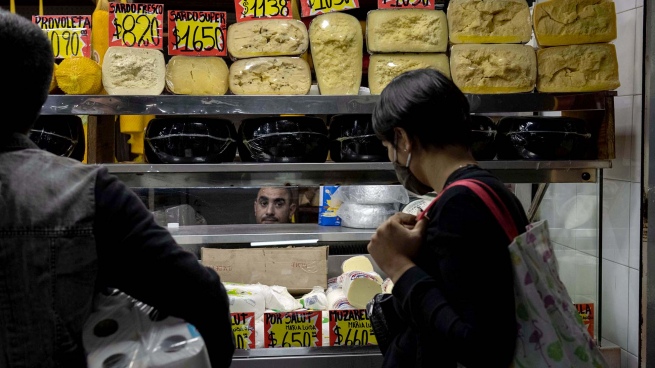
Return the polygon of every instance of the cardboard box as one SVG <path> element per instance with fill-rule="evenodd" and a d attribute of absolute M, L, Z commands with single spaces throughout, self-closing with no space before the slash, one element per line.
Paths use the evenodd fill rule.
<path fill-rule="evenodd" d="M 224 249 L 206 248 L 201 249 L 201 263 L 215 270 L 220 276 L 222 281 L 248 284 L 259 283 L 266 285 L 276 285 L 285 286 L 291 294 L 303 294 L 309 292 L 315 286 L 327 287 L 327 266 L 328 246 L 319 246 L 317 247 L 261 248 Z"/>

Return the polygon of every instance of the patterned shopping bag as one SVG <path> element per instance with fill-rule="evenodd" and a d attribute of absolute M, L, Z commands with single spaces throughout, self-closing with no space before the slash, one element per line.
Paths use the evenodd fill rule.
<path fill-rule="evenodd" d="M 558 265 L 550 239 L 547 221 L 540 221 L 529 225 L 523 234 L 518 235 L 510 213 L 495 192 L 484 183 L 476 180 L 467 179 L 455 182 L 450 185 L 466 186 L 477 194 L 485 203 L 504 229 L 509 239 L 513 239 L 509 247 L 514 273 L 514 291 L 518 333 L 513 368 L 533 368 L 538 367 L 565 368 L 603 368 L 608 366 L 598 347 L 589 334 L 563 283 L 559 278 Z"/>

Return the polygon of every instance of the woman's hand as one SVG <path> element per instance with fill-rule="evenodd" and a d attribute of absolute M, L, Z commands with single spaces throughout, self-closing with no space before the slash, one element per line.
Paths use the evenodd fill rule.
<path fill-rule="evenodd" d="M 415 265 L 412 260 L 417 255 L 424 238 L 424 234 L 428 223 L 427 219 L 422 219 L 416 223 L 416 216 L 403 213 L 396 213 L 381 225 L 378 228 L 368 244 L 367 249 L 377 264 L 387 275 L 395 283 L 404 272 Z"/>

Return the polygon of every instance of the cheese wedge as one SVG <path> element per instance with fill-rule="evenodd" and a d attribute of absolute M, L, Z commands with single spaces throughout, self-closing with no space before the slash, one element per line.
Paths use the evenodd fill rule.
<path fill-rule="evenodd" d="M 229 82 L 232 93 L 240 95 L 303 95 L 308 93 L 311 86 L 311 75 L 309 67 L 306 61 L 300 58 L 288 57 L 263 57 L 261 58 L 245 59 L 235 61 L 230 67 Z"/>
<path fill-rule="evenodd" d="M 617 38 L 617 26 L 615 4 L 610 0 L 552 0 L 534 5 L 533 16 L 534 30 L 537 41 L 540 46 L 552 46 L 609 42 Z"/>
<path fill-rule="evenodd" d="M 404 52 L 445 52 L 448 45 L 448 26 L 445 13 L 441 10 L 421 9 L 379 9 L 368 12 L 366 28 L 366 42 L 369 53 Z"/>
<path fill-rule="evenodd" d="M 341 268 L 343 273 L 354 271 L 373 272 L 374 270 L 373 266 L 368 257 L 361 255 L 355 256 L 347 259 L 343 262 Z"/>
<path fill-rule="evenodd" d="M 162 52 L 154 49 L 125 47 L 115 47 L 109 47 L 105 54 L 102 66 L 102 82 L 105 89 L 109 95 L 158 95 L 163 92 L 165 85 L 165 72 L 166 66 Z"/>
<path fill-rule="evenodd" d="M 467 43 L 526 43 L 530 41 L 532 34 L 532 24 L 529 7 L 526 0 L 451 0 L 448 6 L 448 25 L 450 42 L 454 44 Z"/>
<path fill-rule="evenodd" d="M 368 75 L 368 83 L 371 94 L 380 94 L 385 87 L 397 76 L 407 71 L 425 68 L 435 69 L 450 78 L 450 70 L 449 61 L 447 55 L 443 53 L 392 53 L 390 54 L 375 54 L 370 56 Z"/>
<path fill-rule="evenodd" d="M 234 23 L 228 27 L 227 38 L 227 46 L 230 56 L 235 59 L 269 56 L 295 56 L 303 54 L 308 49 L 308 34 L 306 26 L 302 21 L 293 19 L 265 19 Z"/>
<path fill-rule="evenodd" d="M 219 57 L 209 57 L 187 56 L 176 55 L 171 58 L 166 66 L 166 89 L 173 94 L 192 95 L 224 95 L 228 89 L 228 80 L 229 70 L 227 65 L 223 59 Z"/>

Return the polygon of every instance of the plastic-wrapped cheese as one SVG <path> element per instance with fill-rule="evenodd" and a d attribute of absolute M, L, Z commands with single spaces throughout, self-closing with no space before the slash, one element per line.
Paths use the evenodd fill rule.
<path fill-rule="evenodd" d="M 532 27 L 529 7 L 526 0 L 451 0 L 448 6 L 448 25 L 450 42 L 454 44 L 467 43 L 526 43 L 530 41 L 532 33 Z"/>
<path fill-rule="evenodd" d="M 350 257 L 343 262 L 341 268 L 344 273 L 352 271 L 357 271 L 372 272 L 374 271 L 373 266 L 370 260 L 366 256 L 360 255 L 358 256 Z"/>
<path fill-rule="evenodd" d="M 616 10 L 614 2 L 610 0 L 552 0 L 536 4 L 533 11 L 534 30 L 537 41 L 540 46 L 552 46 L 609 42 L 617 38 Z"/>
<path fill-rule="evenodd" d="M 229 70 L 223 58 L 214 57 L 182 56 L 178 55 L 172 57 L 167 64 L 165 77 L 167 90 L 172 93 L 186 95 L 224 95 L 228 89 L 228 80 Z"/>
<path fill-rule="evenodd" d="M 115 46 L 109 48 L 105 54 L 102 66 L 102 82 L 105 89 L 109 95 L 158 95 L 163 92 L 165 85 L 165 71 L 166 67 L 163 54 L 159 50 L 143 48 L 121 47 Z"/>
<path fill-rule="evenodd" d="M 363 51 L 363 39 L 360 22 L 354 16 L 344 13 L 332 12 L 318 16 L 310 23 L 309 32 L 312 58 L 319 88 L 321 95 L 357 95 L 361 84 Z"/>
<path fill-rule="evenodd" d="M 531 92 L 535 88 L 537 70 L 535 50 L 530 46 L 524 45 L 496 44 L 461 44 L 452 46 L 450 59 L 451 73 L 453 81 L 464 93 L 483 94 Z"/>
<path fill-rule="evenodd" d="M 368 72 L 368 82 L 371 94 L 380 94 L 385 87 L 390 83 L 393 78 L 407 71 L 425 68 L 435 69 L 450 78 L 450 68 L 447 54 L 439 53 L 393 53 L 391 54 L 375 54 L 370 56 L 370 60 Z"/>
<path fill-rule="evenodd" d="M 423 9 L 379 9 L 368 12 L 367 19 L 367 38 L 366 42 L 369 53 L 404 52 L 445 52 L 448 45 L 448 27 L 445 13 L 439 10 Z"/>
<path fill-rule="evenodd" d="M 234 23 L 229 26 L 227 34 L 227 47 L 231 57 L 236 59 L 269 56 L 295 56 L 303 54 L 308 49 L 308 35 L 306 26 L 302 21 L 293 19 L 265 19 Z"/>
<path fill-rule="evenodd" d="M 309 67 L 306 61 L 300 58 L 288 57 L 264 57 L 260 58 L 246 59 L 235 61 L 230 67 L 229 79 L 230 89 L 234 94 L 241 95 L 303 95 L 308 93 L 311 86 L 311 75 Z"/>
<path fill-rule="evenodd" d="M 611 90 L 620 87 L 618 64 L 616 50 L 614 44 L 592 44 L 588 45 L 575 45 L 554 47 L 537 50 L 538 70 L 537 90 L 541 92 L 585 92 Z"/>
<path fill-rule="evenodd" d="M 378 275 L 359 271 L 352 271 L 344 274 L 342 287 L 343 291 L 346 296 L 349 303 L 353 306 L 361 309 L 366 308 L 366 304 L 377 294 L 382 292 L 382 281 Z"/>

